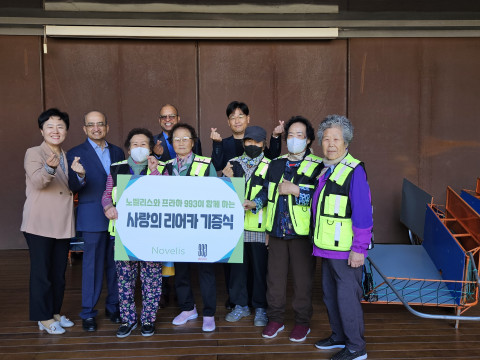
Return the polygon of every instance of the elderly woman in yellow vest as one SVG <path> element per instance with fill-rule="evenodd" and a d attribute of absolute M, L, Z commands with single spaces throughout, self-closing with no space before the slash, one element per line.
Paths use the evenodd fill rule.
<path fill-rule="evenodd" d="M 317 342 L 315 346 L 320 349 L 342 348 L 331 358 L 335 360 L 361 360 L 367 358 L 364 330 L 363 314 L 360 301 L 363 294 L 361 285 L 363 264 L 371 241 L 373 222 L 370 190 L 363 163 L 352 156 L 347 149 L 353 138 L 353 126 L 346 117 L 338 115 L 329 115 L 320 124 L 318 134 L 324 157 L 323 162 L 324 166 L 314 194 L 312 207 L 313 211 L 312 222 L 314 245 L 313 254 L 322 258 L 322 287 L 332 332 L 330 336 Z"/>
<path fill-rule="evenodd" d="M 184 123 L 177 123 L 171 130 L 171 137 L 167 140 L 172 142 L 176 157 L 168 161 L 165 165 L 165 170 L 164 174 L 175 176 L 216 176 L 216 171 L 214 167 L 211 163 L 211 159 L 194 154 L 192 150 L 197 139 L 195 129 L 189 125 Z M 182 325 L 191 320 L 196 319 L 198 315 L 192 290 L 190 277 L 193 264 L 180 262 L 175 262 L 175 285 L 177 297 L 181 313 L 172 320 L 173 325 Z M 200 287 L 203 303 L 203 323 L 202 330 L 208 332 L 215 330 L 215 322 L 214 318 L 216 307 L 216 283 L 213 263 L 198 263 L 196 265 L 198 272 Z"/>
<path fill-rule="evenodd" d="M 267 254 L 266 241 L 266 217 L 264 213 L 266 208 L 254 214 L 250 211 L 245 212 L 244 230 L 244 250 L 243 263 L 231 264 L 229 283 L 229 290 L 230 300 L 235 306 L 231 312 L 226 315 L 225 319 L 230 322 L 235 322 L 251 314 L 248 304 L 249 296 L 247 276 L 250 271 L 252 275 L 251 284 L 251 302 L 255 310 L 254 325 L 264 327 L 268 321 L 266 313 L 267 304 L 266 295 Z M 243 177 L 245 181 L 245 196 L 248 200 L 254 199 L 263 186 L 270 161 L 264 154 L 266 139 L 266 131 L 258 126 L 251 126 L 246 128 L 243 140 L 244 152 L 241 156 L 231 159 L 223 171 L 224 175 L 230 177 Z"/>
<path fill-rule="evenodd" d="M 310 147 L 315 138 L 314 130 L 310 122 L 305 117 L 297 116 L 291 118 L 285 127 L 288 154 L 272 160 L 269 166 L 263 188 L 253 201 L 246 200 L 243 207 L 247 210 L 251 209 L 257 212 L 267 206 L 266 222 L 266 230 L 269 235 L 267 286 L 267 300 L 268 304 L 267 313 L 269 320 L 262 333 L 263 337 L 272 338 L 284 329 L 285 311 L 287 292 L 287 278 L 289 267 L 291 267 L 294 286 L 292 305 L 295 315 L 295 325 L 288 336 L 291 341 L 298 342 L 304 341 L 310 331 L 310 322 L 312 314 L 312 287 L 315 264 L 315 258 L 311 256 L 311 243 L 308 237 L 310 224 L 310 210 L 311 198 L 316 180 L 321 168 L 321 159 L 311 154 Z"/>
<path fill-rule="evenodd" d="M 152 336 L 155 331 L 155 322 L 161 293 L 162 277 L 162 263 L 147 261 L 116 261 L 117 278 L 119 290 L 119 306 L 122 323 L 117 332 L 116 337 L 123 338 L 129 336 L 132 330 L 137 327 L 137 317 L 135 301 L 135 286 L 139 267 L 142 284 L 142 295 L 141 332 L 142 336 Z M 158 161 L 155 157 L 151 156 L 154 145 L 153 135 L 149 130 L 142 128 L 135 128 L 130 131 L 125 142 L 125 146 L 128 150 L 129 156 L 127 160 L 112 164 L 110 173 L 107 178 L 106 189 L 102 198 L 102 204 L 106 217 L 111 220 L 118 219 L 118 213 L 112 199 L 112 193 L 115 194 L 117 175 L 123 174 L 130 175 L 160 175 Z"/>

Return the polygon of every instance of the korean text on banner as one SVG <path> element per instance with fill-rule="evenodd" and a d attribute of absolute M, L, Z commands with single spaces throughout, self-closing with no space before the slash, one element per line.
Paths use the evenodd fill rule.
<path fill-rule="evenodd" d="M 243 262 L 243 241 L 244 219 L 243 201 L 245 184 L 243 178 L 187 177 L 118 175 L 117 184 L 117 204 L 118 218 L 115 224 L 115 260 L 165 261 L 184 262 L 222 262 L 239 263 Z"/>

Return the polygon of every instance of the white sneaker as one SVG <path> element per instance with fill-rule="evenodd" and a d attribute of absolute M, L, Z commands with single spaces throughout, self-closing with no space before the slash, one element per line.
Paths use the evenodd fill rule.
<path fill-rule="evenodd" d="M 205 332 L 211 332 L 215 330 L 215 321 L 214 316 L 204 316 L 203 319 L 203 323 L 202 330 Z"/>
<path fill-rule="evenodd" d="M 172 324 L 177 325 L 182 325 L 189 321 L 190 320 L 196 319 L 198 316 L 198 314 L 195 306 L 194 309 L 190 311 L 183 311 L 177 316 L 173 319 Z"/>
<path fill-rule="evenodd" d="M 38 321 L 38 325 L 40 330 L 45 330 L 47 333 L 52 334 L 61 334 L 65 333 L 65 329 L 63 329 L 58 321 L 56 321 L 48 326 L 49 327 L 44 326 L 40 321 Z"/>

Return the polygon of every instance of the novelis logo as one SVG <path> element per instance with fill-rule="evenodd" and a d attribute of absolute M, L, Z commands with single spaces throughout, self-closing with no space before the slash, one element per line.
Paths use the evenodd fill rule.
<path fill-rule="evenodd" d="M 152 247 L 152 254 L 169 255 L 185 255 L 186 252 L 185 249 L 179 248 L 168 248 Z"/>

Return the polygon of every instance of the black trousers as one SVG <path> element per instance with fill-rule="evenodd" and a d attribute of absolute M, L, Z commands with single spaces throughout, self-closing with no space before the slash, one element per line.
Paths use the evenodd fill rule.
<path fill-rule="evenodd" d="M 60 314 L 64 296 L 65 284 L 65 273 L 70 243 L 70 239 L 58 239 L 45 237 L 28 233 L 24 233 L 29 248 L 30 258 L 30 320 L 37 321 L 42 321 L 52 319 L 54 314 Z"/>
<path fill-rule="evenodd" d="M 251 273 L 251 303 L 254 308 L 267 308 L 266 291 L 266 284 L 267 264 L 268 254 L 266 245 L 264 243 L 246 242 L 244 245 L 244 254 L 243 263 L 231 263 L 229 287 L 230 301 L 236 305 L 247 306 L 249 300 L 248 281 L 249 276 Z"/>
<path fill-rule="evenodd" d="M 189 311 L 193 310 L 195 303 L 191 285 L 191 274 L 192 270 L 197 270 L 203 303 L 203 316 L 214 316 L 216 309 L 216 283 L 214 265 L 213 263 L 193 263 L 175 262 L 175 285 L 178 302 L 181 311 Z"/>

